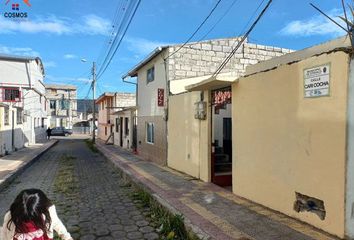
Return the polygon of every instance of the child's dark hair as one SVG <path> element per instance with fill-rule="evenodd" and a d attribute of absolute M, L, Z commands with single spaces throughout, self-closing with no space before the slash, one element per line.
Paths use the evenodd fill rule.
<path fill-rule="evenodd" d="M 40 229 L 45 233 L 47 233 L 48 228 L 51 224 L 51 220 L 48 208 L 53 205 L 49 198 L 44 194 L 44 192 L 38 189 L 27 189 L 22 191 L 21 191 L 12 204 L 10 208 L 11 218 L 7 224 L 7 227 L 10 231 L 10 226 L 13 222 L 17 233 L 26 233 L 27 231 L 25 224 L 26 223 L 32 222 L 36 227 Z M 44 219 L 43 214 L 45 217 Z"/>

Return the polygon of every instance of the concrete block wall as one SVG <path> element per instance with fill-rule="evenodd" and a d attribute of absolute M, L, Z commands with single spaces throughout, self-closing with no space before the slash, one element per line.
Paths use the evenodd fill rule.
<path fill-rule="evenodd" d="M 128 107 L 135 106 L 136 104 L 136 98 L 135 94 L 131 93 L 117 93 L 116 96 L 116 107 Z"/>
<path fill-rule="evenodd" d="M 186 45 L 176 53 L 169 58 L 169 81 L 202 76 L 213 74 L 232 50 L 239 42 L 241 38 L 236 38 L 220 39 L 191 43 Z M 242 46 L 241 46 L 221 72 L 234 72 L 236 76 L 242 76 L 244 73 L 247 66 L 251 64 L 255 64 L 261 61 L 267 60 L 274 57 L 283 55 L 292 52 L 292 50 L 281 48 L 248 43 L 247 39 Z M 169 54 L 170 54 L 180 48 L 180 45 L 176 45 L 168 48 Z"/>

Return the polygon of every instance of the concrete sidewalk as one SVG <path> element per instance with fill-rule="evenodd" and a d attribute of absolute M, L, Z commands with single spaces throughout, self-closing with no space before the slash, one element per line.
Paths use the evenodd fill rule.
<path fill-rule="evenodd" d="M 11 154 L 0 158 L 0 190 L 6 186 L 10 182 L 20 173 L 29 166 L 34 161 L 51 147 L 58 142 L 55 140 L 51 140 L 47 142 L 35 144 L 30 146 L 11 153 Z"/>
<path fill-rule="evenodd" d="M 144 161 L 135 155 L 116 146 L 106 145 L 101 141 L 97 141 L 96 145 L 101 152 L 128 176 L 133 181 L 142 186 L 153 194 L 158 201 L 175 212 L 183 214 L 186 224 L 203 239 L 234 239 L 245 240 L 249 239 L 264 240 L 309 240 L 318 239 L 322 240 L 339 239 L 301 222 L 270 210 L 239 197 L 228 191 L 211 183 L 205 183 L 170 169 L 166 167 L 162 167 L 150 162 Z"/>

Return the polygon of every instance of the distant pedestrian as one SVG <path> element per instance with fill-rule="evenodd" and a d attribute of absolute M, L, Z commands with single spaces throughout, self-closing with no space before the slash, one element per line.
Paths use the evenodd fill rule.
<path fill-rule="evenodd" d="M 47 139 L 49 140 L 51 136 L 52 129 L 49 127 L 48 128 L 46 131 L 47 135 Z"/>
<path fill-rule="evenodd" d="M 44 193 L 38 189 L 29 189 L 21 191 L 12 204 L 9 211 L 5 214 L 1 237 L 2 240 L 53 240 L 53 231 L 56 231 L 59 236 L 62 240 L 72 240 L 72 237 L 58 217 L 56 212 L 56 208 Z"/>

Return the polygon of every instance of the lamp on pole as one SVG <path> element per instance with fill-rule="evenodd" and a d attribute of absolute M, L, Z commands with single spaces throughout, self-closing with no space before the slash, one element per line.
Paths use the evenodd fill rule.
<path fill-rule="evenodd" d="M 92 142 L 95 143 L 96 137 L 96 123 L 95 125 L 96 119 L 96 111 L 95 107 L 96 89 L 96 64 L 97 63 L 93 62 L 92 69 L 92 87 L 91 85 L 93 92 L 93 125 L 92 138 Z M 87 60 L 85 59 L 81 59 L 82 62 L 87 62 Z"/>

